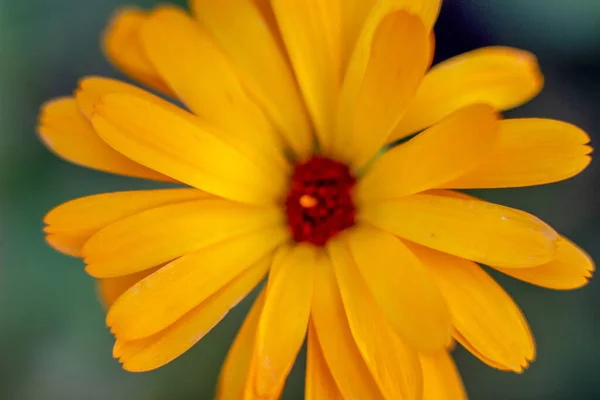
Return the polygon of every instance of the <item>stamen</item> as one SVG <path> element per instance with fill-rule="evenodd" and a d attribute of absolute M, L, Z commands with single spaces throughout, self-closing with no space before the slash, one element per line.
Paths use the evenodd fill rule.
<path fill-rule="evenodd" d="M 307 242 L 322 246 L 331 238 L 341 231 L 354 225 L 356 212 L 351 193 L 356 181 L 346 165 L 323 157 L 314 157 L 307 162 L 297 165 L 292 177 L 291 188 L 286 203 L 288 222 L 294 238 L 298 242 Z"/>

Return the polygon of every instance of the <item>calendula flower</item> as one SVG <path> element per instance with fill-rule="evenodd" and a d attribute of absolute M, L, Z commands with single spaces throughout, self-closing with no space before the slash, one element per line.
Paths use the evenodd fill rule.
<path fill-rule="evenodd" d="M 270 0 L 196 0 L 192 1 L 193 17 L 169 5 L 147 12 L 127 8 L 117 15 L 106 33 L 105 48 L 110 59 L 132 77 L 163 94 L 162 98 L 123 82 L 97 77 L 84 78 L 73 96 L 48 102 L 42 109 L 39 132 L 50 149 L 71 162 L 112 173 L 185 185 L 168 189 L 109 193 L 69 201 L 50 212 L 45 219 L 48 242 L 56 249 L 84 259 L 87 273 L 98 279 L 101 295 L 108 308 L 107 323 L 116 339 L 114 354 L 128 371 L 148 371 L 162 366 L 187 351 L 268 275 L 267 281 L 239 333 L 221 372 L 218 399 L 278 399 L 298 352 L 307 336 L 306 399 L 460 399 L 466 397 L 449 352 L 454 338 L 487 364 L 499 369 L 521 372 L 535 356 L 533 339 L 523 315 L 513 301 L 478 264 L 484 264 L 523 281 L 554 289 L 572 289 L 586 284 L 594 265 L 586 254 L 539 219 L 527 213 L 467 196 L 454 189 L 519 187 L 551 183 L 572 177 L 589 165 L 588 135 L 569 123 L 544 119 L 501 119 L 497 112 L 525 103 L 539 92 L 543 82 L 534 56 L 517 49 L 494 47 L 470 52 L 430 68 L 434 49 L 432 29 L 440 8 L 440 0 Z"/>

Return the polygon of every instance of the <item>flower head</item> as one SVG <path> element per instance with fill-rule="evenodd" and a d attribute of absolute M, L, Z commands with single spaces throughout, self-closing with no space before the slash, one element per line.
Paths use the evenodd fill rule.
<path fill-rule="evenodd" d="M 527 213 L 467 196 L 456 189 L 522 187 L 556 182 L 576 175 L 590 163 L 588 135 L 566 122 L 542 119 L 502 119 L 497 112 L 525 103 L 539 92 L 543 82 L 534 56 L 520 50 L 496 47 L 477 50 L 430 67 L 433 51 L 432 28 L 440 8 L 440 0 L 382 1 L 194 0 L 192 17 L 176 7 L 163 6 L 149 12 L 126 8 L 115 17 L 104 38 L 108 57 L 122 70 L 164 97 L 122 82 L 98 77 L 84 78 L 73 96 L 50 101 L 42 109 L 39 132 L 50 149 L 69 161 L 107 172 L 186 185 L 169 189 L 108 193 L 70 201 L 51 211 L 45 219 L 48 242 L 56 249 L 84 260 L 87 272 L 98 280 L 101 295 L 108 308 L 107 323 L 116 339 L 114 354 L 128 371 L 156 369 L 183 354 L 268 275 L 268 279 L 232 346 L 220 378 L 219 399 L 277 399 L 305 337 L 308 341 L 306 399 L 460 399 L 466 396 L 449 353 L 453 338 L 490 366 L 520 373 L 535 356 L 534 342 L 525 319 L 513 301 L 478 264 L 484 264 L 523 281 L 555 289 L 570 289 L 585 285 L 594 267 L 586 254 L 539 219 Z"/>

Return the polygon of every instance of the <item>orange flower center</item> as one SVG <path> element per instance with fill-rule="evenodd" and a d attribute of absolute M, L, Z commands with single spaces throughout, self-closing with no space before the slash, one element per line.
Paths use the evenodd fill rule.
<path fill-rule="evenodd" d="M 296 166 L 292 177 L 290 190 L 286 202 L 286 208 L 289 226 L 296 242 L 308 242 L 320 246 L 324 246 L 328 240 L 343 230 L 354 225 L 355 221 L 356 210 L 351 193 L 356 181 L 347 166 L 341 163 L 322 157 L 315 156 L 309 160 Z"/>

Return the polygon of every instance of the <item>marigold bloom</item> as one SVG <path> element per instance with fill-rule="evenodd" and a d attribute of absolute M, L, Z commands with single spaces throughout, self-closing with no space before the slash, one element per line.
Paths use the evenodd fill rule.
<path fill-rule="evenodd" d="M 434 49 L 432 29 L 440 8 L 440 0 L 269 0 L 193 0 L 193 18 L 176 7 L 164 6 L 148 12 L 128 8 L 120 12 L 107 30 L 104 47 L 110 59 L 133 78 L 185 106 L 189 111 L 130 84 L 99 77 L 84 78 L 73 96 L 50 101 L 42 108 L 39 131 L 48 147 L 63 158 L 80 165 L 121 175 L 184 184 L 185 188 L 109 193 L 73 200 L 52 210 L 45 219 L 48 242 L 61 252 L 83 258 L 108 308 L 107 323 L 116 339 L 113 355 L 130 371 L 149 371 L 172 361 L 196 343 L 268 274 L 268 279 L 231 348 L 220 377 L 218 399 L 277 399 L 300 348 L 308 336 L 306 399 L 459 399 L 467 398 L 449 352 L 453 338 L 491 367 L 520 373 L 536 355 L 532 335 L 520 309 L 478 264 L 483 264 L 521 280 L 552 289 L 572 289 L 585 285 L 594 267 L 587 254 L 531 214 L 464 195 L 454 189 L 523 187 L 560 181 L 576 175 L 590 163 L 588 135 L 566 122 L 543 119 L 502 119 L 497 112 L 523 104 L 541 91 L 542 79 L 534 56 L 518 49 L 494 47 L 473 51 L 431 67 Z M 395 147 L 389 144 L 420 132 Z"/>

